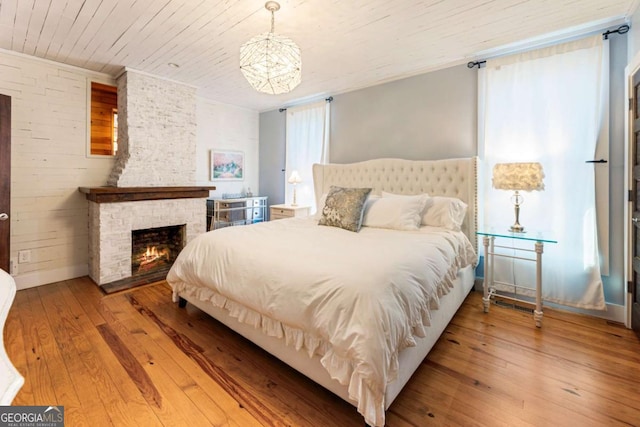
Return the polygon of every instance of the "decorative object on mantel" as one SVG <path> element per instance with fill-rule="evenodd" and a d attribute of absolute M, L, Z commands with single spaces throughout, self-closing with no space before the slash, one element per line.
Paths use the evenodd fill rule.
<path fill-rule="evenodd" d="M 297 206 L 296 193 L 296 185 L 302 182 L 301 178 L 297 170 L 293 170 L 295 171 L 292 171 L 291 175 L 288 180 L 289 183 L 293 184 L 293 200 L 291 204 L 291 206 Z"/>
<path fill-rule="evenodd" d="M 539 191 L 544 190 L 544 185 L 543 181 L 544 175 L 543 169 L 541 163 L 500 163 L 495 165 L 493 169 L 493 178 L 492 183 L 494 188 L 504 190 L 514 190 L 515 192 L 511 199 L 515 208 L 515 222 L 510 228 L 510 232 L 524 233 L 525 229 L 519 222 L 519 217 L 520 207 L 523 203 L 524 199 L 519 191 Z"/>
<path fill-rule="evenodd" d="M 288 93 L 301 83 L 301 55 L 300 48 L 291 39 L 274 33 L 274 12 L 280 9 L 279 2 L 269 1 L 264 4 L 266 9 L 271 12 L 271 31 L 254 37 L 240 47 L 240 68 L 243 74 L 252 87 L 257 91 L 269 94 L 277 94 Z"/>

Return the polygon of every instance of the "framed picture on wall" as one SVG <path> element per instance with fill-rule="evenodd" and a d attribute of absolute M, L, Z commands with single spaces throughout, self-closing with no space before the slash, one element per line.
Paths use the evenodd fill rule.
<path fill-rule="evenodd" d="M 211 150 L 211 181 L 237 181 L 244 180 L 244 153 L 240 151 L 218 150 Z"/>

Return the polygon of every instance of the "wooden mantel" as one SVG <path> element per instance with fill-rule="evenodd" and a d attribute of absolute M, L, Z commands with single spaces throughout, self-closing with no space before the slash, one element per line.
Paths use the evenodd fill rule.
<path fill-rule="evenodd" d="M 97 203 L 114 203 L 132 201 L 189 198 L 204 198 L 209 197 L 209 191 L 217 188 L 214 186 L 177 186 L 175 187 L 79 187 L 79 191 L 85 194 L 88 200 Z"/>

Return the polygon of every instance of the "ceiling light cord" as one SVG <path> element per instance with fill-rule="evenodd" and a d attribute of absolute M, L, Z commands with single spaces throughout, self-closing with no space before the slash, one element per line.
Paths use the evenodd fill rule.
<path fill-rule="evenodd" d="M 275 12 L 279 10 L 280 8 L 280 4 L 275 1 L 267 1 L 265 4 L 265 8 L 269 11 L 271 12 L 271 33 L 275 33 L 274 29 L 275 27 Z"/>

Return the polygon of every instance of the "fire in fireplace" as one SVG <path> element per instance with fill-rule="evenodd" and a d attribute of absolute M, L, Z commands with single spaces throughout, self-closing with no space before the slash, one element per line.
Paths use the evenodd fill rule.
<path fill-rule="evenodd" d="M 132 272 L 132 276 L 139 276 L 151 274 L 156 274 L 164 271 L 168 271 L 180 252 L 183 248 L 185 243 L 185 224 L 181 225 L 137 230 L 132 230 L 132 256 L 131 260 Z"/>

